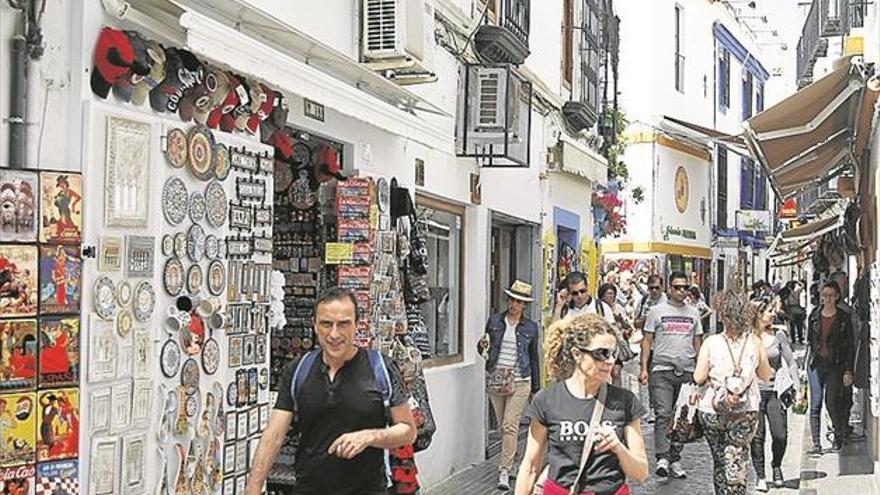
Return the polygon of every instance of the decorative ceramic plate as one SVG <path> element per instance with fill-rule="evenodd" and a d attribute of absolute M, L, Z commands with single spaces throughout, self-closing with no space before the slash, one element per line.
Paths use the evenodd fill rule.
<path fill-rule="evenodd" d="M 226 395 L 227 400 L 227 404 L 232 407 L 235 407 L 236 405 L 238 393 L 237 388 L 237 383 L 234 381 L 228 385 Z"/>
<path fill-rule="evenodd" d="M 183 221 L 187 213 L 187 203 L 189 198 L 185 184 L 179 177 L 171 177 L 166 180 L 163 189 L 162 201 L 163 207 L 163 213 L 167 221 L 172 225 L 178 225 Z"/>
<path fill-rule="evenodd" d="M 205 250 L 205 235 L 204 231 L 200 225 L 194 223 L 190 228 L 187 234 L 187 255 L 193 262 L 199 262 L 203 258 Z"/>
<path fill-rule="evenodd" d="M 188 270 L 187 275 L 187 290 L 192 294 L 197 294 L 199 291 L 204 281 L 204 275 L 201 266 L 197 264 L 192 264 Z"/>
<path fill-rule="evenodd" d="M 114 316 L 116 309 L 116 294 L 114 282 L 108 276 L 102 276 L 97 279 L 95 286 L 94 300 L 95 310 L 98 316 L 106 320 L 110 319 Z"/>
<path fill-rule="evenodd" d="M 203 193 L 199 191 L 195 191 L 191 193 L 189 203 L 189 215 L 191 220 L 195 223 L 199 223 L 204 219 L 206 206 Z"/>
<path fill-rule="evenodd" d="M 188 168 L 195 178 L 204 181 L 210 180 L 214 176 L 213 165 L 213 161 L 212 138 L 208 129 L 200 126 L 197 126 L 190 131 L 188 152 L 189 152 Z"/>
<path fill-rule="evenodd" d="M 213 375 L 218 370 L 220 361 L 220 346 L 214 338 L 208 338 L 205 343 L 202 350 L 202 366 L 205 373 L 209 375 Z"/>
<path fill-rule="evenodd" d="M 165 234 L 162 238 L 161 249 L 162 247 L 162 255 L 167 257 L 168 256 L 172 256 L 174 253 L 174 237 L 170 234 Z"/>
<path fill-rule="evenodd" d="M 293 180 L 293 173 L 290 164 L 280 160 L 275 160 L 274 165 L 274 186 L 276 192 L 281 193 L 287 190 Z"/>
<path fill-rule="evenodd" d="M 131 331 L 133 327 L 134 323 L 133 317 L 131 311 L 125 309 L 120 312 L 117 318 L 117 326 L 116 324 L 117 333 L 122 337 L 126 337 Z"/>
<path fill-rule="evenodd" d="M 312 153 L 313 151 L 305 142 L 299 141 L 292 145 L 292 152 L 291 159 L 297 164 L 297 168 L 303 169 L 309 167 L 312 160 Z"/>
<path fill-rule="evenodd" d="M 142 281 L 136 288 L 134 294 L 134 315 L 137 320 L 143 322 L 149 320 L 153 313 L 155 308 L 156 298 L 155 290 L 149 281 Z"/>
<path fill-rule="evenodd" d="M 166 263 L 163 272 L 163 283 L 165 291 L 169 296 L 176 297 L 182 292 L 184 285 L 184 269 L 181 261 L 177 258 L 169 258 Z"/>
<path fill-rule="evenodd" d="M 186 416 L 191 418 L 196 416 L 198 412 L 199 407 L 198 400 L 195 395 L 193 395 L 186 398 L 184 405 L 185 411 Z"/>
<path fill-rule="evenodd" d="M 132 294 L 131 286 L 127 280 L 122 280 L 117 286 L 116 296 L 118 304 L 122 307 L 127 306 L 131 302 Z"/>
<path fill-rule="evenodd" d="M 181 168 L 186 164 L 187 158 L 187 151 L 188 145 L 185 133 L 180 129 L 172 129 L 167 133 L 166 152 L 166 157 L 171 166 L 175 168 Z"/>
<path fill-rule="evenodd" d="M 217 296 L 221 295 L 225 288 L 226 272 L 223 262 L 219 260 L 214 260 L 208 265 L 207 283 L 208 289 L 211 294 Z"/>
<path fill-rule="evenodd" d="M 171 378 L 177 375 L 179 370 L 181 357 L 181 351 L 179 346 L 175 340 L 168 340 L 163 344 L 160 355 L 160 360 L 161 370 L 164 376 Z"/>
<path fill-rule="evenodd" d="M 186 233 L 182 232 L 178 232 L 174 237 L 174 250 L 173 255 L 182 260 L 186 256 L 187 248 L 187 238 Z"/>
<path fill-rule="evenodd" d="M 231 162 L 229 152 L 225 145 L 219 143 L 214 146 L 213 152 L 214 158 L 214 175 L 217 179 L 222 181 L 226 179 L 231 168 Z"/>
<path fill-rule="evenodd" d="M 218 258 L 219 252 L 218 238 L 212 234 L 208 234 L 205 238 L 205 255 L 208 259 L 215 260 Z"/>
<path fill-rule="evenodd" d="M 384 212 L 388 211 L 390 204 L 390 187 L 388 181 L 384 178 L 379 178 L 376 183 L 377 193 L 377 205 L 380 212 Z"/>
<path fill-rule="evenodd" d="M 221 184 L 217 180 L 209 182 L 205 192 L 207 221 L 209 225 L 216 228 L 224 225 L 227 217 L 228 203 L 226 193 Z"/>
<path fill-rule="evenodd" d="M 181 371 L 181 384 L 184 388 L 186 395 L 194 395 L 198 390 L 200 372 L 198 363 L 192 358 L 188 358 L 183 364 Z"/>

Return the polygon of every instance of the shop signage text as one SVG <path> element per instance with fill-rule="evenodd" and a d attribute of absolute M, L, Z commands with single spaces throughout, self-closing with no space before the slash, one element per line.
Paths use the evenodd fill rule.
<path fill-rule="evenodd" d="M 324 105 L 308 99 L 304 98 L 303 100 L 304 106 L 304 115 L 307 117 L 321 122 L 325 122 L 325 109 Z"/>
<path fill-rule="evenodd" d="M 697 236 L 695 231 L 668 226 L 666 229 L 666 237 L 677 236 L 685 239 L 696 240 Z"/>

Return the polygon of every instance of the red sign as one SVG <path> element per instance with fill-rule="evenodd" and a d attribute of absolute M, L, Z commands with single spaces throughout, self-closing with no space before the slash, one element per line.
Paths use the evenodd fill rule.
<path fill-rule="evenodd" d="M 792 219 L 797 217 L 797 212 L 798 206 L 796 200 L 793 198 L 789 198 L 784 201 L 782 208 L 781 207 L 779 214 L 779 219 Z"/>

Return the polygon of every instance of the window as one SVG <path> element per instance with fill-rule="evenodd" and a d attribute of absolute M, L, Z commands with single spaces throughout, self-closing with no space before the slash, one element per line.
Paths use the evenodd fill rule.
<path fill-rule="evenodd" d="M 598 114 L 600 110 L 599 91 L 599 77 L 603 53 L 601 46 L 602 28 L 599 18 L 602 14 L 600 5 L 594 0 L 583 0 L 583 18 L 584 26 L 582 39 L 581 60 L 581 78 L 580 83 L 581 101 L 588 104 L 591 109 Z"/>
<path fill-rule="evenodd" d="M 428 255 L 428 284 L 432 299 L 420 306 L 428 329 L 428 339 L 432 357 L 430 364 L 441 365 L 460 361 L 462 352 L 462 300 L 463 239 L 464 211 L 463 207 L 418 195 L 416 201 L 419 218 L 425 223 Z"/>
<path fill-rule="evenodd" d="M 740 202 L 740 209 L 750 209 L 754 208 L 755 188 L 755 184 L 754 161 L 748 158 L 742 157 L 741 162 Z"/>
<path fill-rule="evenodd" d="M 746 120 L 752 116 L 752 99 L 753 81 L 753 77 L 750 72 L 746 72 L 743 79 L 742 90 L 742 120 Z"/>
<path fill-rule="evenodd" d="M 567 88 L 571 89 L 573 68 L 573 45 L 574 17 L 573 6 L 574 0 L 564 0 L 563 13 L 562 48 L 561 68 L 562 72 L 562 79 Z"/>
<path fill-rule="evenodd" d="M 730 55 L 729 51 L 725 49 L 721 49 L 719 56 L 718 69 L 718 102 L 719 106 L 722 110 L 730 107 Z"/>
<path fill-rule="evenodd" d="M 683 8 L 677 4 L 675 7 L 675 60 L 674 64 L 675 76 L 675 89 L 683 94 L 684 92 L 685 56 L 682 54 L 683 42 L 682 38 L 683 34 Z"/>
<path fill-rule="evenodd" d="M 728 166 L 727 159 L 727 149 L 720 146 L 717 149 L 717 229 L 727 229 L 727 170 Z"/>
<path fill-rule="evenodd" d="M 758 84 L 757 89 L 755 95 L 755 112 L 758 113 L 762 112 L 764 109 L 764 84 Z"/>
<path fill-rule="evenodd" d="M 754 208 L 760 210 L 765 210 L 768 206 L 768 200 L 766 179 L 760 165 L 756 164 L 754 167 L 754 177 L 755 191 Z"/>

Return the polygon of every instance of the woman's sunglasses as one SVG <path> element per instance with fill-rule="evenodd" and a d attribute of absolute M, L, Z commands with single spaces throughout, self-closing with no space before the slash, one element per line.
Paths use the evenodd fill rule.
<path fill-rule="evenodd" d="M 604 348 L 590 349 L 578 347 L 580 351 L 591 356 L 594 360 L 599 361 L 603 361 L 616 360 L 618 353 L 618 348 Z"/>

